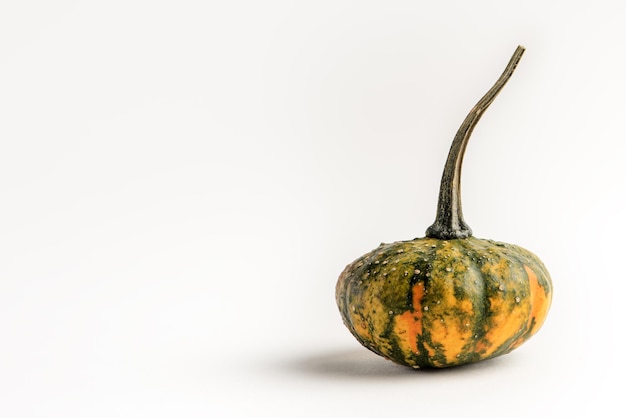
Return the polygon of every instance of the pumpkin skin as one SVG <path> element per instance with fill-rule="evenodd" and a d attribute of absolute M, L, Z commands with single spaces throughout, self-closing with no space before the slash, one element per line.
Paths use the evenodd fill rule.
<path fill-rule="evenodd" d="M 506 354 L 530 338 L 543 324 L 550 306 L 552 297 L 552 283 L 548 272 L 542 262 L 532 253 L 518 246 L 472 237 L 461 239 L 444 240 L 427 237 L 381 245 L 347 266 L 340 276 L 336 288 L 336 299 L 344 324 L 362 345 L 374 352 L 396 363 L 415 368 L 439 368 L 462 365 Z"/>

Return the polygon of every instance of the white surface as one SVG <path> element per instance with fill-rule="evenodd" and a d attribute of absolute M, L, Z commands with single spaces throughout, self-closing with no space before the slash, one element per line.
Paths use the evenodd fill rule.
<path fill-rule="evenodd" d="M 620 416 L 623 375 L 624 284 L 625 120 L 624 8 L 619 1 L 492 2 L 252 1 L 127 1 L 3 2 L 0 9 L 0 415 L 4 417 L 266 417 L 483 416 Z M 391 364 L 362 349 L 343 326 L 333 300 L 336 278 L 346 264 L 380 243 L 421 236 L 433 220 L 441 171 L 452 137 L 468 111 L 500 74 L 519 42 L 528 49 L 516 73 L 475 130 L 465 159 L 463 187 L 465 217 L 477 236 L 519 244 L 538 254 L 550 269 L 555 286 L 553 306 L 544 328 L 523 347 L 499 359 L 459 369 L 416 373 Z"/>

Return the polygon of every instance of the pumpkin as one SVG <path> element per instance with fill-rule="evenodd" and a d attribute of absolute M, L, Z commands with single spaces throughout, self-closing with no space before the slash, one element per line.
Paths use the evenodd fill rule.
<path fill-rule="evenodd" d="M 474 126 L 511 76 L 525 49 L 519 45 L 502 75 L 470 112 L 455 136 L 443 172 L 435 223 L 427 229 L 425 237 L 383 244 L 349 264 L 339 277 L 336 288 L 336 300 L 344 323 L 357 340 L 368 349 L 396 363 L 415 368 L 441 368 L 461 365 L 491 358 L 508 353 L 529 339 L 544 323 L 552 298 L 552 283 L 547 269 L 536 255 L 518 246 L 475 237 L 463 218 L 460 196 L 460 178 L 463 155 Z"/>

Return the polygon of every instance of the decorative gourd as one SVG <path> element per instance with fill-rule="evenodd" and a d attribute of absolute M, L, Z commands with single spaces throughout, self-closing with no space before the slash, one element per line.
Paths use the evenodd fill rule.
<path fill-rule="evenodd" d="M 349 264 L 341 274 L 336 287 L 336 300 L 345 325 L 363 346 L 396 363 L 416 368 L 457 366 L 506 354 L 528 340 L 543 324 L 551 303 L 552 285 L 549 274 L 542 262 L 532 253 L 518 246 L 472 237 L 472 231 L 463 220 L 460 196 L 460 178 L 463 155 L 473 128 L 513 73 L 524 51 L 523 47 L 519 46 L 499 79 L 470 112 L 454 138 L 442 176 L 436 220 L 426 232 L 426 237 L 384 244 Z"/>

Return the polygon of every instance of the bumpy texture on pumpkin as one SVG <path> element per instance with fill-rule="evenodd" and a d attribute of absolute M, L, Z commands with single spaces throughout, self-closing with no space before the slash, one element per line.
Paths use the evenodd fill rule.
<path fill-rule="evenodd" d="M 552 286 L 549 274 L 541 261 L 532 253 L 518 246 L 471 237 L 462 239 L 444 240 L 428 238 L 384 244 L 348 265 L 339 277 L 336 289 L 336 298 L 344 323 L 361 344 L 378 354 L 397 363 L 416 368 L 455 366 L 494 357 L 509 352 L 530 338 L 543 324 L 551 302 Z"/>

